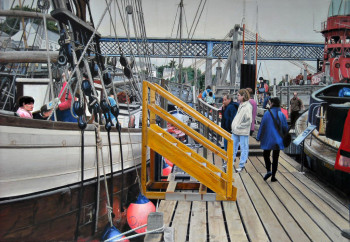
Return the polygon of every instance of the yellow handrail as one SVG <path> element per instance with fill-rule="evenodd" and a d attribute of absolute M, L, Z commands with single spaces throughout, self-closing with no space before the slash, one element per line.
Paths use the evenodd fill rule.
<path fill-rule="evenodd" d="M 231 136 L 226 130 L 220 129 L 222 128 L 210 120 L 204 117 L 204 116 L 184 102 L 182 101 L 172 94 L 168 92 L 163 88 L 157 84 L 154 84 L 150 83 L 148 84 L 149 88 L 154 90 L 160 95 L 164 98 L 170 101 L 179 108 L 200 122 L 205 126 L 217 133 L 224 138 L 228 140 L 232 137 Z"/>
<path fill-rule="evenodd" d="M 218 156 L 227 161 L 227 173 L 222 177 L 226 180 L 227 186 L 226 197 L 231 199 L 233 195 L 232 186 L 233 179 L 232 175 L 233 169 L 233 141 L 230 134 L 215 123 L 205 117 L 200 113 L 157 84 L 156 84 L 145 81 L 143 82 L 142 129 L 143 134 L 142 139 L 142 176 L 143 192 L 146 192 L 146 177 L 147 179 L 146 168 L 147 142 L 148 142 L 147 133 L 147 129 L 148 125 L 147 120 L 149 114 L 149 124 L 155 124 L 155 119 L 156 115 L 160 117 L 173 125 Z M 191 116 L 206 127 L 207 127 L 227 140 L 227 152 L 217 145 L 187 125 L 168 113 L 162 108 L 155 103 L 155 95 L 157 94 L 174 104 L 180 109 Z M 151 156 L 155 155 L 153 152 L 151 149 Z M 151 92 L 147 92 L 149 88 Z M 152 181 L 152 173 L 150 178 Z"/>

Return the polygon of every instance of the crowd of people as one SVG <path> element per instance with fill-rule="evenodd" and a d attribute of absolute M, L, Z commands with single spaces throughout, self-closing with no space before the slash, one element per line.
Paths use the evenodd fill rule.
<path fill-rule="evenodd" d="M 263 155 L 266 168 L 265 181 L 271 177 L 272 182 L 277 182 L 276 175 L 280 150 L 284 150 L 283 135 L 289 132 L 287 120 L 288 120 L 288 111 L 285 106 L 281 106 L 281 100 L 277 97 L 272 97 L 267 84 L 261 76 L 257 88 L 257 99 L 254 99 L 254 91 L 250 88 L 242 89 L 237 92 L 237 98 L 235 101 L 230 93 L 223 95 L 221 111 L 222 115 L 221 123 L 221 127 L 225 130 L 230 133 L 233 141 L 233 162 L 235 162 L 239 146 L 241 153 L 239 160 L 239 164 L 235 171 L 241 172 L 244 168 L 248 158 L 249 150 L 249 136 L 253 135 L 255 128 L 255 123 L 257 112 L 257 107 L 260 103 L 263 108 L 269 110 L 264 113 L 256 138 L 257 141 L 260 141 L 260 147 L 263 151 Z M 294 93 L 294 97 L 290 101 L 290 110 L 291 124 L 293 127 L 298 116 L 300 111 L 304 108 L 301 100 L 297 97 L 297 93 Z M 197 98 L 201 98 L 209 104 L 216 102 L 212 100 L 208 97 L 216 96 L 212 93 L 211 87 L 207 86 L 205 90 L 200 92 Z M 227 140 L 224 139 L 224 148 L 227 152 Z M 226 168 L 227 164 L 225 162 L 222 167 Z M 272 161 L 269 159 L 272 151 Z"/>
<path fill-rule="evenodd" d="M 29 96 L 22 96 L 18 98 L 17 103 L 18 108 L 16 112 L 19 117 L 28 119 L 55 120 L 63 122 L 72 122 L 76 123 L 77 119 L 73 109 L 71 111 L 72 102 L 78 99 L 72 96 L 70 88 L 67 87 L 68 83 L 67 81 L 71 72 L 67 71 L 68 77 L 66 77 L 66 73 L 61 74 L 62 87 L 60 91 L 58 96 L 56 105 L 46 105 L 46 104 L 41 107 L 39 111 L 33 112 L 34 106 L 35 101 L 33 97 Z M 113 106 L 117 104 L 114 98 L 113 92 L 114 91 L 110 90 L 110 94 L 108 98 L 109 102 Z M 116 117 L 110 112 L 106 115 L 111 117 L 111 122 L 115 125 L 117 121 Z"/>
<path fill-rule="evenodd" d="M 255 121 L 257 113 L 257 104 L 262 103 L 263 107 L 269 110 L 263 115 L 256 139 L 260 142 L 260 146 L 262 150 L 267 172 L 263 179 L 266 180 L 271 177 L 272 182 L 277 181 L 276 175 L 278 164 L 279 152 L 284 149 L 282 134 L 288 133 L 288 126 L 287 122 L 288 116 L 288 111 L 281 106 L 279 98 L 271 96 L 270 92 L 264 88 L 266 88 L 263 78 L 259 78 L 260 82 L 258 89 L 258 103 L 254 100 L 254 93 L 251 88 L 241 89 L 237 92 L 237 100 L 234 100 L 231 94 L 226 94 L 223 96 L 221 109 L 222 113 L 221 127 L 225 130 L 230 133 L 233 141 L 233 161 L 235 162 L 239 146 L 241 153 L 237 172 L 241 172 L 244 168 L 248 158 L 249 150 L 249 136 L 252 136 L 255 129 Z M 60 101 L 55 110 L 48 109 L 47 105 L 42 106 L 40 112 L 33 114 L 34 98 L 29 96 L 23 96 L 18 99 L 18 108 L 17 113 L 20 117 L 30 119 L 42 119 L 53 118 L 53 111 L 55 111 L 58 121 L 71 122 L 78 122 L 72 114 L 70 109 L 73 98 L 68 88 L 66 88 L 67 82 L 66 74 L 63 72 L 62 79 L 63 85 L 59 95 Z M 296 91 L 290 101 L 290 108 L 291 126 L 293 127 L 300 111 L 304 108 L 302 101 L 297 96 Z M 210 86 L 207 86 L 205 90 L 199 93 L 198 98 L 201 98 L 210 105 L 215 106 L 215 95 Z M 113 92 L 110 92 L 109 101 L 113 106 L 116 103 L 114 97 Z M 117 122 L 116 118 L 110 113 L 113 124 Z M 227 140 L 224 140 L 224 148 L 227 152 Z M 269 158 L 272 151 L 272 164 Z"/>

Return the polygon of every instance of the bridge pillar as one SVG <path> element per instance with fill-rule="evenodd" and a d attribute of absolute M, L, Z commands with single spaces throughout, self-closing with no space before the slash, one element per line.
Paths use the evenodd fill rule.
<path fill-rule="evenodd" d="M 205 79 L 205 89 L 208 85 L 212 86 L 212 62 L 213 42 L 207 42 L 207 55 L 206 62 Z"/>
<path fill-rule="evenodd" d="M 204 89 L 205 88 L 209 85 L 212 86 L 212 59 L 211 57 L 207 57 L 206 59 L 206 63 L 205 78 L 205 85 Z"/>

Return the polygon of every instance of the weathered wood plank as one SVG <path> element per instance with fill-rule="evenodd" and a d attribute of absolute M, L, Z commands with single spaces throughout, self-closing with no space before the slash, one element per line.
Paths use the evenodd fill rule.
<path fill-rule="evenodd" d="M 223 204 L 228 230 L 231 241 L 248 241 L 248 239 L 243 226 L 243 222 L 240 217 L 237 207 L 237 204 L 234 202 L 224 201 Z"/>
<path fill-rule="evenodd" d="M 207 187 L 205 185 L 201 184 L 200 185 L 199 190 L 199 194 L 206 194 L 207 192 Z"/>
<path fill-rule="evenodd" d="M 163 212 L 163 218 L 164 226 L 169 226 L 177 202 L 175 201 L 168 201 L 162 200 L 158 208 L 158 212 Z M 145 237 L 144 241 L 151 242 L 161 241 L 163 236 L 163 233 L 160 233 L 156 234 L 147 234 Z"/>
<path fill-rule="evenodd" d="M 274 183 L 269 183 L 271 188 L 280 199 L 287 209 L 292 215 L 297 222 L 304 230 L 310 239 L 314 241 L 328 241 L 329 239 L 327 236 L 309 216 L 299 205 L 293 198 L 295 197 L 295 194 L 291 194 L 291 195 L 285 190 L 279 182 L 272 182 Z"/>
<path fill-rule="evenodd" d="M 284 206 L 276 195 L 271 189 L 268 184 L 263 179 L 262 174 L 251 174 L 252 179 L 254 180 L 259 189 L 271 208 L 281 224 L 285 229 L 289 236 L 293 241 L 309 241 L 309 238 L 305 234 L 305 233 L 288 211 Z"/>
<path fill-rule="evenodd" d="M 198 242 L 203 241 L 207 241 L 206 224 L 206 202 L 204 202 L 194 201 L 192 204 L 192 208 L 190 220 L 189 239 L 189 241 L 194 241 Z"/>
<path fill-rule="evenodd" d="M 283 152 L 281 150 L 280 155 L 280 157 L 284 159 L 297 170 L 301 169 L 300 168 L 300 163 L 299 163 Z"/>
<path fill-rule="evenodd" d="M 297 172 L 292 174 L 294 175 L 294 176 L 316 194 L 334 209 L 342 216 L 346 219 L 348 219 L 349 210 L 341 203 L 331 195 L 324 190 L 318 185 L 303 175 L 303 174 Z"/>
<path fill-rule="evenodd" d="M 254 156 L 249 158 L 251 162 L 259 174 L 260 173 L 266 173 L 266 168 L 260 161 L 260 160 L 263 161 L 263 157 L 259 156 L 259 157 Z"/>
<path fill-rule="evenodd" d="M 268 234 L 269 238 L 273 241 L 288 241 L 290 240 L 273 212 L 260 192 L 249 175 L 250 174 L 242 174 L 241 177 L 245 185 L 251 199 Z M 264 182 L 263 180 L 259 182 Z"/>
<path fill-rule="evenodd" d="M 248 159 L 245 165 L 245 171 L 249 173 L 256 172 L 256 170 L 249 159 Z"/>
<path fill-rule="evenodd" d="M 244 221 L 244 224 L 247 231 L 248 236 L 251 241 L 267 241 L 269 240 L 262 225 L 260 220 L 250 199 L 244 187 L 240 175 L 234 172 L 233 176 L 236 182 L 234 183 L 238 190 L 237 193 L 237 204 L 241 217 L 242 221 Z"/>
<path fill-rule="evenodd" d="M 185 201 L 179 201 L 172 225 L 170 226 L 174 228 L 174 231 L 175 241 L 186 241 L 188 221 L 189 219 L 191 202 Z"/>
<path fill-rule="evenodd" d="M 283 158 L 280 155 L 279 160 L 279 162 L 282 166 L 283 164 L 284 169 L 285 167 L 287 171 L 290 172 L 297 172 L 298 170 Z M 280 154 L 283 153 L 281 150 Z"/>
<path fill-rule="evenodd" d="M 349 226 L 349 221 L 343 217 L 333 208 L 314 193 L 307 187 L 290 173 L 284 173 L 283 175 L 296 188 L 308 199 L 310 204 L 312 203 L 317 209 L 321 211 L 321 213 L 328 217 L 328 219 L 334 223 L 337 227 L 341 229 L 345 228 Z"/>
<path fill-rule="evenodd" d="M 323 213 L 315 206 L 293 185 L 282 175 L 280 177 L 279 175 L 279 180 L 282 186 L 292 195 L 295 200 L 299 205 L 309 216 L 312 220 L 316 222 L 319 227 L 334 241 L 346 241 L 344 237 L 341 236 L 341 232 L 339 228 L 338 228 L 329 220 L 327 216 Z"/>
<path fill-rule="evenodd" d="M 214 241 L 221 242 L 228 241 L 224 223 L 222 211 L 221 206 L 221 202 L 208 202 L 208 216 L 209 236 L 209 241 Z"/>
<path fill-rule="evenodd" d="M 175 192 L 175 190 L 177 183 L 176 181 L 170 181 L 167 189 L 166 190 L 167 193 L 171 192 Z"/>

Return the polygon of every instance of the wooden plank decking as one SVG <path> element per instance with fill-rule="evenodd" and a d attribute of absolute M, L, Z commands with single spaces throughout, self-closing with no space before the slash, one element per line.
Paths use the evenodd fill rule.
<path fill-rule="evenodd" d="M 299 164 L 281 151 L 279 162 L 278 172 L 276 176 L 278 182 L 264 181 L 263 176 L 266 172 L 263 156 L 250 156 L 245 168 L 241 173 L 234 173 L 235 185 L 238 189 L 236 202 L 218 201 L 213 202 L 197 201 L 173 201 L 161 200 L 158 211 L 163 212 L 165 226 L 174 227 L 175 241 L 310 241 L 347 241 L 341 234 L 341 229 L 349 229 L 349 211 L 343 200 L 338 198 L 332 191 L 299 172 Z M 147 235 L 144 241 L 162 241 L 162 235 Z M 215 165 L 221 168 L 221 159 L 215 159 Z"/>

